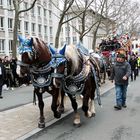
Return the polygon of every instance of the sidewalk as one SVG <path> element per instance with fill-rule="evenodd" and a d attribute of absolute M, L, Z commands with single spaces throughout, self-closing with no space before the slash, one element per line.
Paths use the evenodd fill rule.
<path fill-rule="evenodd" d="M 31 103 L 16 108 L 1 112 L 0 113 L 0 128 L 1 126 L 0 133 L 0 140 L 22 140 L 35 133 L 41 130 L 38 126 L 39 110 L 38 105 L 36 105 L 36 106 Z M 53 114 L 51 110 L 51 97 L 47 97 L 49 98 L 44 99 L 44 104 L 45 104 L 44 108 L 44 112 L 46 121 L 46 126 L 48 126 L 58 120 L 53 117 Z M 102 85 L 101 90 L 100 89 L 101 93 L 102 94 L 114 87 L 114 83 L 113 85 L 110 81 L 106 80 L 106 83 Z M 70 103 L 69 99 L 66 99 L 65 108 L 65 113 L 63 114 L 61 118 L 62 118 L 68 114 L 73 111 L 71 106 Z"/>

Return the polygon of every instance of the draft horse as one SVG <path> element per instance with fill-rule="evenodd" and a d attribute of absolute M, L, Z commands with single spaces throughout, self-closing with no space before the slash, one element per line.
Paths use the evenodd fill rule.
<path fill-rule="evenodd" d="M 74 111 L 75 115 L 74 116 L 74 120 L 73 124 L 77 126 L 78 126 L 81 124 L 80 119 L 80 115 L 78 112 L 78 107 L 77 98 L 76 100 L 77 95 L 81 95 L 82 97 L 82 109 L 84 112 L 85 116 L 89 118 L 95 116 L 95 108 L 94 104 L 95 92 L 97 85 L 96 76 L 94 68 L 92 64 L 89 59 L 89 57 L 84 55 L 80 53 L 75 45 L 67 45 L 69 46 L 65 46 L 65 50 L 64 48 L 59 51 L 60 54 L 63 55 L 66 60 L 66 63 L 60 63 L 56 70 L 54 71 L 57 73 L 64 74 L 64 77 L 61 79 L 54 78 L 57 87 L 57 83 L 58 84 L 60 88 L 60 82 L 62 85 L 62 92 L 67 94 L 69 97 L 71 101 L 72 107 Z"/>
<path fill-rule="evenodd" d="M 19 52 L 21 55 L 21 60 L 20 64 L 25 67 L 28 67 L 29 69 L 32 81 L 32 83 L 34 87 L 34 97 L 36 97 L 35 95 L 37 95 L 38 99 L 38 104 L 40 112 L 40 116 L 38 124 L 38 127 L 41 128 L 45 127 L 45 125 L 44 108 L 43 93 L 46 92 L 50 93 L 52 96 L 52 101 L 51 108 L 54 114 L 55 119 L 56 118 L 60 118 L 61 117 L 61 113 L 57 110 L 58 108 L 58 101 L 59 89 L 54 87 L 52 83 L 52 78 L 51 73 L 53 72 L 53 68 L 51 66 L 52 54 L 50 50 L 49 46 L 47 46 L 45 42 L 42 40 L 36 37 L 27 38 L 23 39 L 20 35 L 19 38 L 19 39 L 21 46 L 19 46 Z"/>

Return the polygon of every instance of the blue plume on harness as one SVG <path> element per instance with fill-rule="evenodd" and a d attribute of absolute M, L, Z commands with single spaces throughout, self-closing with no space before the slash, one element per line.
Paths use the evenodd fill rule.
<path fill-rule="evenodd" d="M 64 57 L 66 46 L 65 44 L 64 46 L 61 50 L 57 51 L 59 50 L 56 50 L 50 46 L 49 45 L 50 49 L 50 50 L 52 54 L 52 59 L 50 63 L 53 68 L 57 68 L 60 64 L 65 62 L 66 60 L 66 58 Z"/>
<path fill-rule="evenodd" d="M 55 54 L 54 56 L 53 54 L 52 60 L 50 62 L 51 67 L 56 68 L 62 63 L 64 63 L 66 60 L 63 56 L 59 54 Z"/>
<path fill-rule="evenodd" d="M 26 39 L 28 40 L 25 40 L 21 42 L 21 47 L 20 45 L 18 49 L 19 53 L 20 54 L 27 52 L 32 52 L 33 51 L 32 48 L 32 40 Z"/>
<path fill-rule="evenodd" d="M 56 53 L 56 49 L 54 48 L 50 45 L 49 44 L 49 48 L 52 55 L 55 55 Z"/>

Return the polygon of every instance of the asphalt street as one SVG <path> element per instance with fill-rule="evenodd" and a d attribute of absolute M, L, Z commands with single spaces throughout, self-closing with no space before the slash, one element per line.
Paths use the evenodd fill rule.
<path fill-rule="evenodd" d="M 116 111 L 113 106 L 115 105 L 115 92 L 114 88 L 102 96 L 102 102 L 103 106 L 101 109 L 96 102 L 96 114 L 95 118 L 93 118 L 87 119 L 84 115 L 80 108 L 82 126 L 78 128 L 75 128 L 72 123 L 73 121 L 73 113 L 61 120 L 37 133 L 31 137 L 26 139 L 27 140 L 94 140 L 140 140 L 140 118 L 139 120 L 140 112 L 140 76 L 139 76 L 136 81 L 130 82 L 128 89 L 127 102 L 127 108 L 123 108 L 122 110 Z"/>

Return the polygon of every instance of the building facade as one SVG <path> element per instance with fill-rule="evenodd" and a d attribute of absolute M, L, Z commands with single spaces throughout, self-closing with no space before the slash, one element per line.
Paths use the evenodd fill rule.
<path fill-rule="evenodd" d="M 50 44 L 53 44 L 56 32 L 58 21 L 58 17 L 57 19 L 54 13 L 58 13 L 59 12 L 56 8 L 51 2 L 50 0 L 37 0 L 37 1 L 33 9 L 30 10 L 21 14 L 19 20 L 20 20 L 18 28 L 18 34 L 22 35 L 23 37 L 30 36 L 36 36 L 43 39 L 46 42 Z M 13 4 L 12 0 L 0 0 L 0 55 L 1 57 L 6 55 L 9 56 L 12 54 L 12 45 L 13 35 L 14 15 L 14 10 L 9 10 L 12 9 L 13 9 Z M 20 5 L 20 9 L 26 9 L 30 7 L 33 1 L 34 0 L 24 0 Z M 53 2 L 57 5 L 58 5 L 58 0 L 54 0 Z"/>
<path fill-rule="evenodd" d="M 60 46 L 61 46 L 65 44 L 75 44 L 79 43 L 79 36 L 80 38 L 79 30 L 81 33 L 82 29 L 82 23 L 81 18 L 77 17 L 67 23 L 63 25 L 61 33 L 60 42 Z M 85 26 L 85 32 L 92 27 L 92 26 L 94 27 L 83 37 L 83 43 L 86 48 L 91 49 L 93 44 L 94 32 L 96 29 L 97 24 L 94 23 L 96 23 L 99 18 L 100 15 L 94 12 L 94 11 L 90 9 L 86 11 Z M 97 32 L 96 41 L 96 47 L 101 42 L 101 38 L 104 37 L 106 37 L 106 22 L 108 22 L 108 28 L 109 28 L 111 33 L 112 33 L 115 27 L 115 26 L 114 22 L 110 20 L 103 17 L 100 25 Z M 76 10 L 73 12 L 70 11 L 66 17 L 65 17 L 66 19 L 65 20 L 69 19 L 75 16 L 76 16 L 75 13 L 77 13 L 77 15 L 82 11 L 82 9 L 78 10 L 75 9 L 77 8 L 72 8 Z M 94 24 L 96 25 L 93 26 L 93 25 Z"/>

